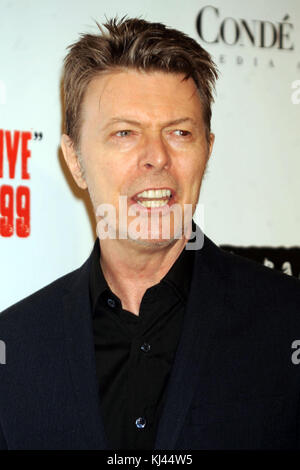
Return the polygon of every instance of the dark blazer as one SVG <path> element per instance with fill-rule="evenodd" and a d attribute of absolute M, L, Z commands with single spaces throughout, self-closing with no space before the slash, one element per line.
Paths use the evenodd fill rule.
<path fill-rule="evenodd" d="M 300 448 L 300 366 L 292 360 L 292 343 L 300 338 L 300 282 L 294 278 L 222 250 L 205 236 L 203 248 L 196 252 L 193 278 L 181 336 L 168 386 L 166 403 L 158 427 L 155 449 L 275 449 Z M 0 316 L 0 339 L 6 342 L 6 364 L 0 364 L 0 448 L 19 449 L 109 449 L 100 412 L 96 372 L 88 286 L 90 265 L 90 256 L 82 266 L 5 310 Z"/>

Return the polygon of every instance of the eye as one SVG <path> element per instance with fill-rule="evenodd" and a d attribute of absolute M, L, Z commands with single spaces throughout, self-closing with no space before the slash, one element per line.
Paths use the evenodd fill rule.
<path fill-rule="evenodd" d="M 129 137 L 127 136 L 131 135 L 132 131 L 128 130 L 123 130 L 116 132 L 116 134 L 115 135 L 122 138 L 125 137 Z"/>
<path fill-rule="evenodd" d="M 175 134 L 181 137 L 186 137 L 192 134 L 188 131 L 180 129 L 178 129 L 174 131 Z"/>

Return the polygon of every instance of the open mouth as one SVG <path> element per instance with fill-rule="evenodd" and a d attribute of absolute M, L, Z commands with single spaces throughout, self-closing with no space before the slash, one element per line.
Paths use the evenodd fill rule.
<path fill-rule="evenodd" d="M 153 189 L 145 190 L 139 193 L 132 197 L 133 201 L 146 208 L 154 208 L 161 207 L 169 205 L 170 201 L 174 198 L 174 191 L 168 188 L 164 188 L 160 189 Z"/>

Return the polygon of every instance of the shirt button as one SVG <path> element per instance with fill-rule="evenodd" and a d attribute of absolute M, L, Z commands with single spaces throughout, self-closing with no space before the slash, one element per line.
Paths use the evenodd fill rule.
<path fill-rule="evenodd" d="M 138 429 L 142 429 L 145 428 L 146 424 L 146 419 L 144 417 L 140 417 L 136 419 L 135 424 Z"/>
<path fill-rule="evenodd" d="M 108 298 L 107 300 L 107 304 L 112 308 L 114 308 L 116 304 L 115 300 L 111 298 Z"/>
<path fill-rule="evenodd" d="M 149 352 L 151 348 L 150 344 L 145 342 L 145 344 L 144 342 L 140 348 L 143 352 Z"/>

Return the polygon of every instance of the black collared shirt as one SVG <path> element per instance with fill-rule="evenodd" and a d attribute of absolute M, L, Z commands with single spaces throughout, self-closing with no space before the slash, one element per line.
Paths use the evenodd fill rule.
<path fill-rule="evenodd" d="M 99 397 L 105 430 L 111 449 L 154 449 L 157 427 L 164 403 L 167 384 L 179 340 L 185 308 L 188 296 L 192 274 L 194 258 L 194 250 L 183 250 L 169 271 L 159 283 L 147 289 L 142 299 L 138 316 L 122 308 L 120 300 L 110 289 L 104 277 L 100 263 L 100 239 L 96 239 L 93 250 L 90 277 L 90 294 L 93 317 L 93 327 L 97 375 L 99 382 Z"/>

